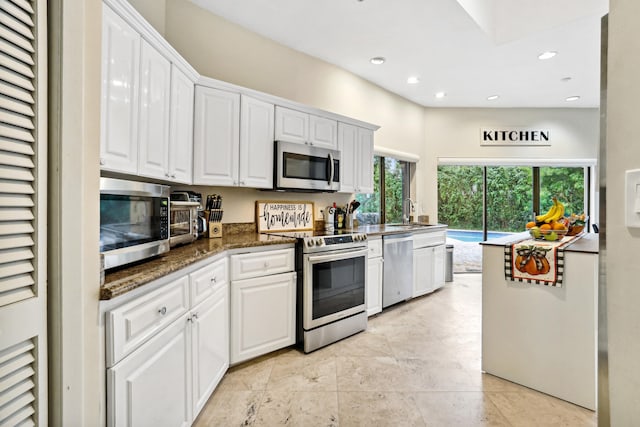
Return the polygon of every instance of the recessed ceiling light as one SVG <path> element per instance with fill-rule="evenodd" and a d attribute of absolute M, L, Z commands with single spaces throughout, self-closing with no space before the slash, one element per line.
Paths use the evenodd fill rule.
<path fill-rule="evenodd" d="M 567 102 L 571 102 L 576 101 L 580 99 L 580 96 L 569 96 L 571 97 L 567 97 L 566 100 Z"/>
<path fill-rule="evenodd" d="M 446 95 L 446 93 L 444 92 L 437 92 L 435 95 L 436 98 L 441 99 L 445 97 Z"/>
<path fill-rule="evenodd" d="M 491 101 L 496 100 L 499 98 L 499 95 L 492 95 L 487 97 L 487 100 Z"/>
<path fill-rule="evenodd" d="M 420 80 L 419 78 L 415 76 L 412 76 L 408 78 L 407 81 L 408 84 L 416 84 L 420 82 Z"/>
<path fill-rule="evenodd" d="M 538 59 L 543 60 L 549 59 L 552 58 L 557 55 L 557 52 L 555 51 L 547 51 L 538 55 Z"/>
<path fill-rule="evenodd" d="M 386 59 L 383 57 L 374 57 L 370 59 L 370 62 L 375 65 L 380 65 L 384 63 L 385 63 Z"/>

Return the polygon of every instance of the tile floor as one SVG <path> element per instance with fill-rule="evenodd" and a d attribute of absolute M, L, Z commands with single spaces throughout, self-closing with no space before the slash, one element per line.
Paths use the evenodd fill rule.
<path fill-rule="evenodd" d="M 280 351 L 230 369 L 196 421 L 194 426 L 394 426 L 597 426 L 596 413 L 481 372 L 481 274 L 455 274 L 454 281 L 435 293 L 399 305 L 369 319 L 369 325 L 366 331 L 307 355 L 291 348 Z"/>

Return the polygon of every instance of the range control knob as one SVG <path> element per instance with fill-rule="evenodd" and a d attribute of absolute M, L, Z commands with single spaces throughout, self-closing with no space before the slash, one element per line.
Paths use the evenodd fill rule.
<path fill-rule="evenodd" d="M 316 242 L 316 246 L 322 246 L 324 244 L 324 240 L 320 238 L 317 238 L 315 244 Z"/>
<path fill-rule="evenodd" d="M 310 239 L 306 240 L 306 243 L 307 247 L 311 247 L 314 246 L 315 243 L 313 239 Z"/>

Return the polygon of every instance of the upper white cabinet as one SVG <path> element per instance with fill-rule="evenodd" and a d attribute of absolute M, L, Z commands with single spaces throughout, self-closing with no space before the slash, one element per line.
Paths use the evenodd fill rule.
<path fill-rule="evenodd" d="M 275 111 L 275 139 L 333 149 L 337 149 L 337 121 L 330 119 L 290 109 L 284 107 L 276 106 Z"/>
<path fill-rule="evenodd" d="M 339 148 L 341 152 L 341 166 L 340 177 L 341 187 L 340 192 L 359 193 L 373 193 L 373 131 L 352 125 L 340 122 L 338 125 L 338 136 Z"/>
<path fill-rule="evenodd" d="M 194 108 L 194 82 L 176 66 L 172 64 L 171 75 L 171 94 L 170 131 L 168 168 L 171 180 L 184 183 L 192 183 L 193 132 Z"/>
<path fill-rule="evenodd" d="M 238 186 L 240 131 L 240 94 L 197 85 L 195 92 L 194 145 L 194 184 L 205 185 Z"/>
<path fill-rule="evenodd" d="M 140 113 L 139 118 L 139 134 L 138 138 L 139 152 L 138 175 L 163 179 L 170 178 L 168 167 L 169 131 L 170 109 L 171 71 L 171 63 L 156 50 L 144 40 L 142 40 L 139 90 Z"/>
<path fill-rule="evenodd" d="M 239 185 L 254 188 L 273 188 L 274 127 L 274 105 L 242 94 L 241 99 L 239 174 Z"/>
<path fill-rule="evenodd" d="M 239 186 L 257 188 L 273 188 L 274 105 L 245 95 L 198 85 L 196 91 L 194 134 L 194 184 L 228 186 Z"/>
<path fill-rule="evenodd" d="M 184 183 L 191 183 L 192 170 L 191 166 L 193 110 L 193 81 L 152 44 L 109 7 L 105 5 L 103 24 L 101 150 L 101 169 Z"/>
<path fill-rule="evenodd" d="M 141 36 L 128 24 L 110 8 L 105 6 L 103 10 L 102 67 L 101 129 L 100 162 L 102 169 L 135 174 L 137 170 L 138 154 L 138 114 L 139 108 L 138 95 L 140 71 L 140 54 Z"/>

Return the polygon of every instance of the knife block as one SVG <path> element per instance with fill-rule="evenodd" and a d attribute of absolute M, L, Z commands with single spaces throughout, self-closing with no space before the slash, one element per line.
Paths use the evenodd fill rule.
<path fill-rule="evenodd" d="M 213 209 L 205 212 L 208 222 L 208 227 L 207 232 L 209 238 L 222 238 L 222 224 L 221 220 L 223 215 L 223 209 Z"/>

